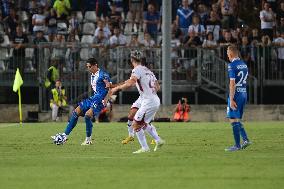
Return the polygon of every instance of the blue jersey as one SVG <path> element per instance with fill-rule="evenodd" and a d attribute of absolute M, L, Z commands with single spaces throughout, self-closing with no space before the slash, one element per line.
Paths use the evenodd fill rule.
<path fill-rule="evenodd" d="M 186 9 L 182 7 L 177 10 L 177 14 L 179 18 L 178 25 L 179 23 L 179 28 L 188 28 L 192 23 L 192 19 L 194 11 L 190 9 L 191 8 Z"/>
<path fill-rule="evenodd" d="M 106 80 L 110 82 L 110 78 L 108 73 L 107 73 L 101 69 L 99 71 L 94 74 L 91 74 L 91 84 L 93 91 L 94 92 L 92 96 L 82 101 L 79 105 L 84 114 L 91 108 L 93 109 L 94 116 L 95 115 L 99 115 L 99 114 L 104 107 L 102 100 L 104 99 L 108 92 L 108 90 L 106 87 L 104 80 Z"/>
<path fill-rule="evenodd" d="M 104 80 L 106 80 L 110 82 L 110 78 L 108 73 L 107 73 L 101 69 L 100 70 L 95 73 L 96 74 L 91 74 L 91 84 L 94 94 L 94 95 L 101 96 L 103 98 L 105 97 L 108 92 L 108 88 L 107 90 Z"/>
<path fill-rule="evenodd" d="M 247 101 L 247 86 L 248 68 L 246 64 L 241 60 L 239 59 L 234 59 L 228 66 L 228 73 L 229 79 L 234 79 L 236 84 L 234 99 L 237 105 L 237 110 L 232 110 L 230 107 L 230 98 L 228 97 L 227 117 L 232 118 L 237 118 L 241 119 L 243 114 L 243 110 Z"/>

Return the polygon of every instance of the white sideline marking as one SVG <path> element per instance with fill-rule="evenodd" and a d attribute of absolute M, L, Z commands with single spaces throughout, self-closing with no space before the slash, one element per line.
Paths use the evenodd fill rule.
<path fill-rule="evenodd" d="M 20 126 L 20 124 L 18 123 L 14 123 L 12 124 L 6 124 L 8 125 L 4 124 L 0 124 L 0 128 L 3 128 L 15 126 Z"/>

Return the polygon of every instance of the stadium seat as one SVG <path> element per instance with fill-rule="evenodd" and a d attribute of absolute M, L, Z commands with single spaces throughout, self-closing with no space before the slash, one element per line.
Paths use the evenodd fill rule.
<path fill-rule="evenodd" d="M 83 22 L 83 15 L 81 11 L 77 11 L 76 13 L 76 17 L 80 23 Z"/>
<path fill-rule="evenodd" d="M 94 11 L 86 11 L 85 14 L 84 18 L 84 22 L 90 22 L 95 23 L 96 21 L 96 12 Z"/>
<path fill-rule="evenodd" d="M 18 13 L 17 13 L 20 19 L 20 22 L 28 22 L 29 21 L 29 17 L 26 11 L 18 11 Z"/>
<path fill-rule="evenodd" d="M 91 35 L 83 35 L 81 41 L 83 43 L 93 43 L 93 36 Z"/>
<path fill-rule="evenodd" d="M 82 31 L 83 35 L 93 35 L 95 32 L 95 24 L 90 22 L 86 23 L 84 23 L 83 28 L 83 33 Z"/>
<path fill-rule="evenodd" d="M 80 56 L 81 60 L 85 61 L 91 57 L 92 57 L 92 53 L 91 48 L 82 48 L 80 51 Z"/>
<path fill-rule="evenodd" d="M 64 35 L 68 33 L 68 28 L 66 23 L 64 22 L 58 22 L 57 25 L 57 31 L 59 34 L 63 34 Z"/>

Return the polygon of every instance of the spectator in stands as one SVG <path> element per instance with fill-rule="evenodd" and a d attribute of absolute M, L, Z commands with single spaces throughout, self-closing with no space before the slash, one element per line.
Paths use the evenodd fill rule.
<path fill-rule="evenodd" d="M 76 16 L 76 12 L 72 12 L 71 15 L 71 17 L 68 22 L 69 24 L 69 33 L 75 33 L 73 34 L 78 35 L 80 31 L 80 23 Z"/>
<path fill-rule="evenodd" d="M 208 20 L 207 19 L 205 26 L 206 24 L 206 30 L 207 34 L 209 32 L 213 32 L 214 38 L 217 42 L 219 39 L 220 31 L 221 27 L 221 23 L 219 19 L 218 21 L 218 16 L 216 12 L 212 11 L 210 12 L 210 16 Z"/>
<path fill-rule="evenodd" d="M 219 7 L 221 7 L 222 21 L 222 28 L 229 29 L 235 29 L 237 20 L 236 18 L 237 8 L 237 0 L 219 0 L 218 3 Z"/>
<path fill-rule="evenodd" d="M 200 19 L 198 15 L 195 15 L 193 16 L 192 25 L 190 25 L 188 29 L 188 33 L 192 32 L 193 31 L 195 32 L 195 36 L 196 34 L 200 39 L 202 41 L 205 34 L 205 29 L 203 25 L 201 24 L 200 23 Z"/>
<path fill-rule="evenodd" d="M 231 44 L 237 44 L 237 40 L 233 38 L 230 30 L 224 30 L 222 38 L 220 38 L 218 42 L 220 46 L 221 54 L 221 58 L 225 60 L 228 60 L 227 55 L 227 47 Z"/>
<path fill-rule="evenodd" d="M 95 37 L 97 36 L 100 30 L 103 30 L 105 37 L 108 38 L 112 35 L 111 34 L 109 27 L 105 26 L 105 22 L 103 20 L 99 20 L 97 23 L 97 27 L 95 31 Z"/>
<path fill-rule="evenodd" d="M 107 22 L 108 20 L 109 4 L 109 0 L 97 0 L 96 5 L 96 9 L 97 17 L 99 20 L 103 20 Z"/>
<path fill-rule="evenodd" d="M 67 41 L 69 45 L 68 44 L 69 49 L 68 47 L 66 54 L 67 62 L 66 61 L 67 66 L 67 70 L 73 71 L 78 70 L 79 66 L 80 56 L 80 49 L 78 45 L 80 41 L 79 42 L 79 37 L 77 36 L 75 32 L 71 32 L 68 36 L 68 37 Z"/>
<path fill-rule="evenodd" d="M 46 19 L 47 23 L 48 31 L 48 39 L 49 41 L 53 41 L 54 38 L 57 33 L 57 18 L 55 10 L 52 8 L 51 8 L 48 15 Z"/>
<path fill-rule="evenodd" d="M 153 4 L 149 4 L 148 7 L 148 11 L 144 13 L 144 32 L 146 32 L 150 34 L 152 38 L 156 41 L 157 40 L 158 26 L 158 25 L 160 21 L 160 17 L 159 13 L 155 10 L 155 6 Z"/>
<path fill-rule="evenodd" d="M 182 0 L 182 7 L 180 7 L 177 11 L 176 22 L 179 28 L 180 28 L 184 35 L 187 35 L 189 26 L 192 24 L 192 19 L 194 11 L 189 6 L 189 1 L 187 0 Z"/>
<path fill-rule="evenodd" d="M 121 29 L 122 13 L 122 12 L 117 11 L 116 3 L 115 5 L 114 2 L 111 6 L 111 12 L 109 13 L 109 17 L 110 21 L 114 27 L 120 27 Z"/>
<path fill-rule="evenodd" d="M 130 21 L 132 25 L 131 31 L 134 32 L 134 26 L 136 23 L 136 28 L 138 33 L 140 26 L 142 31 L 143 29 L 141 25 L 141 21 L 142 14 L 143 10 L 143 0 L 129 0 L 129 15 Z"/>
<path fill-rule="evenodd" d="M 59 80 L 57 80 L 55 84 L 55 88 L 51 89 L 51 96 L 52 98 L 50 100 L 50 107 L 52 110 L 52 121 L 58 121 L 60 116 L 61 116 L 63 109 L 67 107 L 67 97 L 65 93 L 65 89 L 62 85 L 61 81 Z"/>
<path fill-rule="evenodd" d="M 267 79 L 269 76 L 269 71 L 273 70 L 271 68 L 272 51 L 271 48 L 272 43 L 269 36 L 267 35 L 263 35 L 261 39 L 261 43 L 259 49 L 259 53 L 260 57 L 258 58 L 262 58 L 262 60 L 266 69 L 265 70 L 265 76 L 263 76 Z"/>
<path fill-rule="evenodd" d="M 36 15 L 35 13 L 32 17 L 33 32 L 36 33 L 38 31 L 40 31 L 45 32 L 46 28 L 45 26 L 46 22 L 46 15 L 45 17 L 43 7 L 38 7 L 38 10 Z"/>
<path fill-rule="evenodd" d="M 101 63 L 104 62 L 102 59 L 105 59 L 107 55 L 107 49 L 109 44 L 109 40 L 105 35 L 103 29 L 101 29 L 98 31 L 98 35 L 94 37 L 93 42 L 95 48 L 92 51 L 93 56 L 96 57 L 100 57 L 101 61 L 100 61 Z M 107 67 L 105 64 L 105 68 Z"/>
<path fill-rule="evenodd" d="M 47 90 L 48 91 L 49 91 L 53 88 L 55 87 L 55 83 L 58 79 L 59 81 L 59 73 L 58 64 L 58 60 L 54 59 L 51 59 L 51 65 L 48 69 L 47 72 L 47 76 L 45 80 L 45 83 L 44 84 Z"/>
<path fill-rule="evenodd" d="M 127 46 L 130 47 L 140 47 L 142 45 L 139 40 L 138 38 L 138 34 L 136 33 L 135 33 L 131 35 L 131 39 Z"/>
<path fill-rule="evenodd" d="M 271 41 L 273 38 L 273 28 L 275 19 L 274 14 L 274 13 L 270 7 L 270 4 L 268 3 L 264 3 L 263 10 L 261 11 L 260 12 L 261 28 L 263 37 L 264 35 L 268 35 Z"/>
<path fill-rule="evenodd" d="M 280 21 L 281 18 L 284 18 L 284 2 L 281 2 L 280 4 L 280 8 L 278 8 L 276 13 L 277 17 L 277 21 Z"/>
<path fill-rule="evenodd" d="M 213 13 L 214 11 L 214 14 L 217 20 L 220 21 L 221 21 L 221 11 L 220 11 L 218 3 L 215 3 L 211 5 L 211 9 Z"/>
<path fill-rule="evenodd" d="M 71 8 L 69 0 L 55 0 L 54 5 L 53 3 L 53 8 L 55 9 L 57 16 L 58 19 L 66 20 L 66 19 L 69 14 L 69 12 Z"/>
<path fill-rule="evenodd" d="M 209 13 L 205 4 L 201 3 L 200 3 L 197 8 L 197 13 L 200 19 L 200 23 L 203 25 L 205 25 L 207 20 L 208 20 L 209 16 Z"/>
<path fill-rule="evenodd" d="M 190 106 L 187 101 L 187 98 L 181 98 L 176 106 L 175 110 L 174 111 L 174 116 L 173 120 L 179 122 L 187 122 L 191 120 L 190 116 L 189 115 L 190 110 Z"/>
<path fill-rule="evenodd" d="M 12 37 L 16 34 L 16 28 L 18 24 L 20 24 L 19 18 L 16 14 L 16 13 L 15 9 L 10 9 L 10 14 L 2 20 L 6 23 L 8 30 L 8 32 L 11 38 Z"/>
<path fill-rule="evenodd" d="M 16 34 L 12 37 L 13 49 L 14 47 L 12 60 L 13 62 L 13 69 L 15 69 L 15 71 L 18 67 L 23 78 L 23 75 L 25 67 L 25 48 L 27 43 L 29 42 L 27 36 L 23 33 L 23 29 L 22 26 L 18 25 L 16 28 Z"/>
<path fill-rule="evenodd" d="M 33 66 L 36 70 L 38 68 L 38 64 L 42 63 L 43 55 L 44 54 L 39 54 L 44 52 L 40 51 L 39 50 L 39 46 L 37 46 L 41 43 L 45 43 L 48 42 L 46 38 L 45 39 L 43 31 L 39 30 L 37 31 L 36 32 L 36 36 L 33 40 L 33 44 L 36 45 L 35 48 L 34 53 L 34 57 Z"/>
<path fill-rule="evenodd" d="M 214 36 L 212 32 L 208 32 L 206 36 L 206 38 L 203 42 L 202 47 L 205 48 L 213 49 L 217 47 L 217 43 L 215 39 L 214 40 Z"/>
<path fill-rule="evenodd" d="M 188 35 L 184 38 L 183 45 L 184 47 L 188 48 L 190 48 L 184 51 L 184 56 L 189 60 L 184 61 L 183 64 L 184 67 L 186 71 L 186 74 L 187 80 L 195 79 L 194 78 L 196 75 L 196 63 L 197 51 L 195 47 L 198 47 L 202 45 L 202 41 L 200 39 L 196 34 L 194 30 L 188 33 Z"/>
<path fill-rule="evenodd" d="M 252 74 L 253 72 L 254 74 L 253 67 L 251 59 L 251 47 L 249 43 L 248 37 L 246 36 L 242 36 L 240 48 L 240 51 L 239 51 L 242 58 L 246 63 L 248 67 Z"/>
<path fill-rule="evenodd" d="M 277 32 L 280 33 L 284 32 L 284 17 L 281 17 L 280 19 L 280 23 L 278 27 L 277 28 Z"/>
<path fill-rule="evenodd" d="M 121 35 L 120 28 L 116 27 L 114 28 L 114 32 L 113 36 L 111 36 L 109 41 L 111 49 L 112 48 L 114 48 L 120 46 L 125 46 L 127 43 L 126 38 L 122 33 Z"/>
<path fill-rule="evenodd" d="M 236 44 L 237 42 L 237 40 L 233 38 L 230 30 L 225 30 L 224 35 L 219 41 L 219 45 L 222 46 L 229 46 L 231 44 Z"/>
<path fill-rule="evenodd" d="M 257 45 L 260 41 L 261 40 L 261 36 L 260 38 L 258 30 L 257 28 L 253 28 L 255 29 L 252 29 L 252 32 L 249 38 L 249 40 L 251 43 L 255 41 Z"/>
<path fill-rule="evenodd" d="M 10 10 L 13 9 L 14 9 L 15 3 L 14 4 L 13 0 L 1 0 L 1 10 L 3 18 L 4 18 L 10 15 Z"/>
<path fill-rule="evenodd" d="M 189 30 L 191 31 L 187 33 L 189 34 L 185 37 L 183 43 L 185 48 L 186 47 L 196 47 L 202 45 L 202 42 L 197 34 L 196 34 L 195 30 Z"/>
<path fill-rule="evenodd" d="M 0 53 L 2 56 L 0 59 L 0 71 L 2 71 L 6 70 L 5 61 L 6 63 L 5 56 L 6 55 L 7 57 L 8 53 L 8 48 L 10 44 L 10 43 L 9 39 L 7 35 L 4 35 L 4 33 L 0 33 Z"/>
<path fill-rule="evenodd" d="M 152 39 L 150 34 L 145 32 L 144 34 L 144 38 L 141 42 L 141 45 L 145 47 L 155 47 L 156 45 L 155 41 Z"/>
<path fill-rule="evenodd" d="M 112 0 L 111 6 L 114 6 L 115 8 L 115 12 L 116 12 L 121 16 L 122 16 L 123 10 L 123 0 Z"/>
<path fill-rule="evenodd" d="M 284 32 L 282 32 L 274 41 L 273 43 L 276 47 L 277 45 L 277 71 L 278 71 L 277 75 L 279 76 L 278 79 L 283 79 L 284 77 Z"/>

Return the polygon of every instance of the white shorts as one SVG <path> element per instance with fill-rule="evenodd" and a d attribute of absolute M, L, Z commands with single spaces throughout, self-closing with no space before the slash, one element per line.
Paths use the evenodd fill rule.
<path fill-rule="evenodd" d="M 136 113 L 134 117 L 134 120 L 139 123 L 143 124 L 144 123 L 149 123 L 154 119 L 155 115 L 159 108 L 160 104 L 160 100 L 158 96 L 157 96 L 150 99 L 142 99 L 141 106 Z"/>
<path fill-rule="evenodd" d="M 142 100 L 142 98 L 140 95 L 139 98 L 132 104 L 131 109 L 135 109 L 133 108 L 138 109 L 141 107 Z"/>

